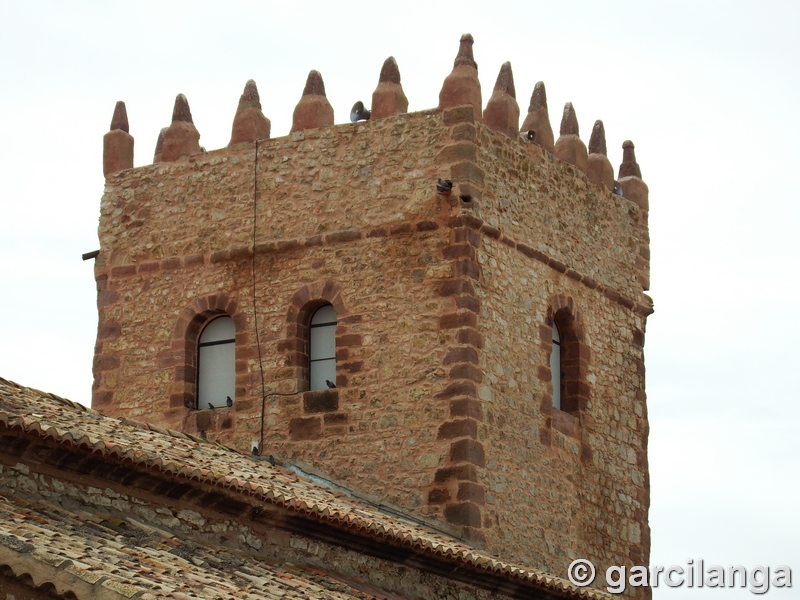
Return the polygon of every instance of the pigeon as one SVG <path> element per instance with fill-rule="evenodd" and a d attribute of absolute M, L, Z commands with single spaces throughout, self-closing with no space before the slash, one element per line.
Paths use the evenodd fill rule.
<path fill-rule="evenodd" d="M 618 182 L 614 181 L 614 187 L 613 192 L 614 194 L 619 196 L 623 196 L 623 191 L 621 186 Z"/>
<path fill-rule="evenodd" d="M 194 410 L 195 407 L 193 402 L 192 399 L 187 398 L 184 403 L 185 407 L 190 410 Z"/>
<path fill-rule="evenodd" d="M 230 407 L 232 406 L 233 402 L 232 398 L 229 396 L 227 396 L 226 401 L 227 406 Z"/>
<path fill-rule="evenodd" d="M 445 196 L 450 194 L 452 190 L 453 185 L 450 180 L 442 179 L 438 179 L 436 188 L 437 192 Z"/>
<path fill-rule="evenodd" d="M 275 459 L 273 455 L 269 455 L 267 459 L 267 460 L 273 467 L 276 463 Z"/>
<path fill-rule="evenodd" d="M 212 410 L 214 410 L 215 407 L 214 406 L 210 401 L 208 404 L 208 408 Z"/>
<path fill-rule="evenodd" d="M 258 456 L 260 455 L 260 451 L 258 445 L 254 444 L 252 448 L 251 452 L 253 456 Z"/>
<path fill-rule="evenodd" d="M 331 389 L 336 388 L 336 384 L 333 382 L 329 380 L 326 380 L 325 382 L 327 386 L 327 387 Z"/>

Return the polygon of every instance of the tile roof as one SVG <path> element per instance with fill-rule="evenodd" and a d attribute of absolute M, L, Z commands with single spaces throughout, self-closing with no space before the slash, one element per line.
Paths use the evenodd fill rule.
<path fill-rule="evenodd" d="M 190 435 L 126 419 L 113 419 L 56 395 L 27 388 L 0 378 L 0 430 L 7 428 L 54 441 L 89 454 L 121 458 L 169 478 L 183 476 L 189 480 L 212 485 L 227 495 L 282 508 L 319 526 L 347 530 L 420 555 L 423 559 L 450 562 L 456 568 L 497 576 L 513 584 L 535 588 L 555 598 L 609 599 L 613 596 L 595 589 L 575 587 L 567 580 L 498 559 L 423 526 L 384 513 L 368 503 L 352 498 L 300 477 L 285 469 Z M 197 543 L 174 539 L 165 532 L 131 521 L 131 529 L 148 532 L 150 541 L 124 550 L 116 548 L 118 533 L 98 516 L 70 514 L 51 506 L 40 505 L 23 507 L 34 518 L 5 516 L 24 513 L 7 498 L 0 498 L 0 550 L 16 547 L 22 537 L 44 556 L 72 562 L 70 569 L 81 569 L 124 585 L 131 585 L 125 555 L 135 551 L 142 564 L 149 564 L 152 583 L 187 594 L 181 581 L 190 565 L 173 549 L 192 543 L 191 554 L 214 566 L 216 560 L 230 560 L 236 569 L 203 570 L 207 579 L 193 583 L 195 593 L 209 585 L 210 597 L 230 597 L 229 587 L 257 580 L 265 582 L 259 597 L 292 597 L 298 586 L 317 585 L 290 572 L 285 565 L 278 567 L 236 556 L 231 550 L 197 547 Z M 370 598 L 353 592 L 336 592 L 320 588 L 314 598 Z M 116 563 L 104 560 L 99 564 L 88 559 L 106 553 L 119 559 Z M 37 526 L 59 532 L 62 537 L 37 535 Z M 71 537 L 91 538 L 98 548 L 77 541 Z M 237 591 L 237 598 L 248 598 Z"/>
<path fill-rule="evenodd" d="M 81 511 L 69 511 L 45 502 L 28 502 L 0 494 L 0 564 L 4 564 L 5 548 L 28 557 L 21 570 L 32 575 L 35 585 L 39 586 L 48 581 L 59 581 L 64 589 L 56 589 L 60 593 L 99 585 L 103 592 L 115 592 L 123 597 L 149 599 L 162 597 L 183 598 L 235 598 L 239 599 L 318 598 L 328 600 L 373 600 L 375 596 L 357 591 L 333 579 L 293 565 L 278 565 L 221 547 L 204 544 L 196 540 L 178 540 L 169 533 L 129 518 L 122 519 L 98 513 L 91 514 Z"/>

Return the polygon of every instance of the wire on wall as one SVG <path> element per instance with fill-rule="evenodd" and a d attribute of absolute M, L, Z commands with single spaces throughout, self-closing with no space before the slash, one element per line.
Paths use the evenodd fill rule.
<path fill-rule="evenodd" d="M 263 364 L 257 313 L 256 284 L 256 253 L 257 215 L 257 179 L 258 157 L 259 140 L 255 139 L 255 150 L 253 180 L 253 215 L 252 248 L 251 266 L 252 274 L 252 290 L 253 312 L 254 325 L 261 383 L 261 395 L 262 397 L 259 448 L 263 442 L 264 426 L 265 420 L 265 385 Z"/>

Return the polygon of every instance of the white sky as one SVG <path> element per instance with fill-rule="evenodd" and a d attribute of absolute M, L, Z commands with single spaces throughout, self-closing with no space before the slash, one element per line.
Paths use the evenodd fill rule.
<path fill-rule="evenodd" d="M 795 175 L 800 158 L 800 9 L 795 2 L 703 0 L 571 2 L 477 1 L 380 3 L 338 2 L 0 2 L 0 376 L 89 404 L 96 315 L 92 262 L 81 262 L 81 254 L 98 248 L 96 229 L 103 184 L 102 143 L 117 99 L 126 101 L 138 166 L 151 162 L 158 130 L 169 123 L 175 94 L 186 93 L 205 148 L 227 146 L 233 114 L 246 79 L 255 78 L 274 138 L 287 134 L 309 70 L 320 70 L 338 122 L 347 122 L 350 105 L 360 98 L 368 104 L 385 57 L 396 57 L 411 111 L 436 107 L 443 78 L 450 72 L 461 33 L 471 32 L 486 102 L 501 64 L 510 59 L 523 116 L 536 80 L 545 81 L 553 128 L 557 132 L 564 102 L 573 101 L 585 142 L 595 119 L 604 119 L 612 165 L 619 166 L 622 140 L 632 139 L 650 192 L 654 313 L 649 320 L 646 346 L 650 427 L 652 564 L 685 565 L 689 557 L 723 565 L 791 565 L 800 588 L 800 553 L 798 404 L 800 319 L 797 315 L 799 210 Z M 659 589 L 655 600 L 694 598 L 752 598 L 748 590 Z M 795 590 L 772 590 L 769 598 L 796 598 Z"/>

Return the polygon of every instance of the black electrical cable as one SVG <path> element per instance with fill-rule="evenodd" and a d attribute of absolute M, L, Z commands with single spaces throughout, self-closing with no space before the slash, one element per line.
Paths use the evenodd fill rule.
<path fill-rule="evenodd" d="M 252 285 L 253 315 L 258 357 L 261 382 L 261 392 L 262 398 L 259 451 L 263 442 L 265 415 L 265 386 L 262 355 L 258 323 L 256 293 L 256 253 L 255 248 L 256 244 L 257 218 L 257 176 L 258 154 L 258 146 L 259 140 L 255 139 L 254 171 L 253 186 L 254 184 L 252 248 L 251 266 L 252 272 Z"/>

